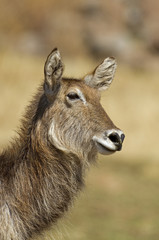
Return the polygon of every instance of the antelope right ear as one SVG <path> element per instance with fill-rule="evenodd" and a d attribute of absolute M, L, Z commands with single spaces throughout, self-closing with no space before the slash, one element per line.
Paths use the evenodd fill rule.
<path fill-rule="evenodd" d="M 115 58 L 111 57 L 109 57 L 105 59 L 101 64 L 97 66 L 93 72 L 94 73 L 89 74 L 84 77 L 84 80 L 86 84 L 92 87 L 100 90 L 104 90 L 108 88 L 112 82 L 117 66 Z"/>
<path fill-rule="evenodd" d="M 49 55 L 45 63 L 44 70 L 45 81 L 44 82 L 44 90 L 47 97 L 50 98 L 54 95 L 55 95 L 58 90 L 60 85 L 60 81 L 62 77 L 64 67 L 61 58 L 59 50 L 56 47 Z"/>

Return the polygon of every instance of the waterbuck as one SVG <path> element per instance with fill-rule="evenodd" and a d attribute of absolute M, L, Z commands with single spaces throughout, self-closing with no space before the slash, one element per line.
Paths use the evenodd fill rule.
<path fill-rule="evenodd" d="M 108 88 L 112 81 L 116 68 L 116 62 L 114 58 L 107 58 L 91 73 L 80 79 L 63 78 L 63 63 L 58 49 L 54 49 L 47 58 L 44 68 L 44 82 L 40 87 L 31 103 L 26 110 L 26 113 L 22 120 L 18 135 L 9 147 L 1 153 L 0 158 L 0 240 L 27 240 L 31 238 L 33 234 L 38 234 L 60 218 L 68 209 L 77 194 L 84 184 L 84 179 L 85 171 L 91 162 L 95 161 L 97 153 L 106 154 L 110 154 L 121 150 L 124 137 L 123 132 L 116 127 L 105 112 L 100 103 L 100 91 Z"/>

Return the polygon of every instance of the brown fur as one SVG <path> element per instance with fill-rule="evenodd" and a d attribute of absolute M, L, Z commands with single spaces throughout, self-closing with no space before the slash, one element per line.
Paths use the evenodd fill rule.
<path fill-rule="evenodd" d="M 85 171 L 91 162 L 95 160 L 97 154 L 97 150 L 92 139 L 95 132 L 101 132 L 115 127 L 99 103 L 100 95 L 98 90 L 87 85 L 84 80 L 66 79 L 62 78 L 63 66 L 61 60 L 59 66 L 54 68 L 54 62 L 48 59 L 55 71 L 49 75 L 46 68 L 45 75 L 44 89 L 42 85 L 27 109 L 22 121 L 18 137 L 12 142 L 11 146 L 4 150 L 0 157 L 0 240 L 27 240 L 34 234 L 39 233 L 51 224 L 55 222 L 68 210 L 77 194 L 84 184 L 84 179 Z M 68 92 L 76 90 L 76 88 L 80 89 L 88 102 L 84 104 L 79 101 L 75 104 L 67 101 L 66 96 Z M 51 142 L 52 137 L 49 133 L 53 118 L 55 135 L 58 138 L 58 143 Z M 48 66 L 47 61 L 45 67 Z M 55 48 L 54 52 L 58 51 Z"/>

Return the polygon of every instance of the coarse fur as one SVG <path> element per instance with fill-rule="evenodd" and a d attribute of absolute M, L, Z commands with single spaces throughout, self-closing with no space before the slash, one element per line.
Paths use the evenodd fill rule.
<path fill-rule="evenodd" d="M 22 120 L 18 136 L 12 143 L 0 156 L 0 240 L 27 240 L 31 238 L 33 234 L 38 234 L 62 217 L 71 205 L 84 184 L 84 175 L 91 162 L 95 161 L 97 155 L 98 149 L 102 148 L 103 151 L 114 152 L 121 149 L 107 149 L 107 145 L 99 146 L 98 140 L 106 130 L 120 131 L 109 118 L 100 104 L 100 95 L 99 90 L 108 86 L 113 78 L 116 65 L 115 59 L 110 58 L 104 62 L 91 74 L 89 74 L 82 79 L 67 79 L 62 77 L 63 73 L 63 65 L 59 51 L 55 48 L 48 57 L 46 61 L 44 69 L 45 79 L 42 85 L 26 110 L 26 113 Z M 113 136 L 109 139 L 117 146 L 117 138 Z M 97 143 L 92 139 L 96 135 Z M 121 146 L 121 135 L 119 141 Z"/>

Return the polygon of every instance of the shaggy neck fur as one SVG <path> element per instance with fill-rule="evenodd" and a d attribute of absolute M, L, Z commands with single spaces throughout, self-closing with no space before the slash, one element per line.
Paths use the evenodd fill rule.
<path fill-rule="evenodd" d="M 61 217 L 71 204 L 74 198 L 83 185 L 83 178 L 87 163 L 82 161 L 76 156 L 72 154 L 66 154 L 56 148 L 47 141 L 45 121 L 41 128 L 40 124 L 40 120 L 44 113 L 46 107 L 49 104 L 45 96 L 40 94 L 41 90 L 35 98 L 28 109 L 24 118 L 19 136 L 14 142 L 0 157 L 0 172 L 1 192 L 0 194 L 2 199 L 0 209 L 0 226 L 3 226 L 0 232 L 0 240 L 25 240 L 30 238 L 32 234 L 41 231 L 50 225 L 50 223 L 54 223 Z"/>

